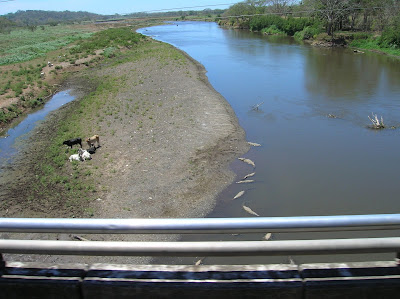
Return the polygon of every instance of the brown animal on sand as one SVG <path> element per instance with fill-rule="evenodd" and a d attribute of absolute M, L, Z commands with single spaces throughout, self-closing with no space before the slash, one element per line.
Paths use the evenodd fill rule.
<path fill-rule="evenodd" d="M 87 138 L 86 141 L 89 147 L 92 147 L 97 141 L 97 147 L 100 147 L 99 139 L 99 135 L 94 135 L 94 136 Z"/>

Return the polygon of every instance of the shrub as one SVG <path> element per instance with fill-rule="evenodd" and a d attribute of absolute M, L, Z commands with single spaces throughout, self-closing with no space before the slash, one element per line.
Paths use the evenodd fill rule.
<path fill-rule="evenodd" d="M 399 48 L 400 46 L 400 16 L 396 17 L 398 18 L 395 18 L 391 25 L 386 27 L 382 33 L 382 34 L 379 40 L 378 39 L 378 43 L 381 47 L 390 48 Z"/>
<path fill-rule="evenodd" d="M 252 31 L 260 31 L 265 28 L 267 28 L 273 25 L 275 25 L 277 28 L 282 29 L 283 27 L 284 21 L 285 20 L 280 17 L 275 15 L 267 15 L 263 16 L 256 16 L 252 18 L 251 19 L 249 24 L 251 32 Z"/>
<path fill-rule="evenodd" d="M 371 37 L 371 34 L 364 32 L 354 32 L 356 33 L 352 33 L 352 39 L 354 40 L 367 39 Z"/>
<path fill-rule="evenodd" d="M 12 104 L 6 108 L 11 112 L 19 113 L 20 111 L 18 108 L 16 104 Z"/>
<path fill-rule="evenodd" d="M 310 18 L 296 18 L 290 17 L 286 19 L 275 15 L 268 15 L 264 16 L 259 16 L 253 17 L 250 21 L 250 30 L 255 31 L 261 31 L 266 28 L 270 28 L 271 26 L 275 26 L 273 30 L 279 30 L 279 31 L 291 36 L 307 27 L 314 28 L 317 30 L 317 28 L 321 27 L 320 23 Z"/>
<path fill-rule="evenodd" d="M 108 58 L 114 57 L 115 55 L 115 51 L 116 53 L 117 48 L 113 47 L 109 47 L 105 49 L 103 53 L 104 56 Z"/>
<path fill-rule="evenodd" d="M 390 48 L 396 48 L 400 47 L 400 27 L 398 30 L 394 27 L 388 27 L 383 31 L 381 36 L 379 40 L 378 39 L 378 43 L 381 47 Z"/>
<path fill-rule="evenodd" d="M 276 26 L 277 25 L 271 25 L 270 27 L 262 29 L 261 31 L 263 34 L 272 35 L 282 35 L 286 36 L 287 34 L 283 31 L 279 30 Z"/>
<path fill-rule="evenodd" d="M 322 41 L 331 42 L 332 40 L 332 36 L 328 35 L 326 32 L 322 32 L 316 35 L 318 36 L 315 36 L 315 39 Z"/>
<path fill-rule="evenodd" d="M 24 87 L 25 87 L 23 82 L 19 82 L 15 84 L 16 85 L 11 86 L 11 88 L 15 93 L 15 95 L 16 97 L 20 95 L 24 91 L 22 91 Z"/>
<path fill-rule="evenodd" d="M 4 123 L 9 121 L 18 116 L 21 112 L 21 110 L 14 104 L 11 105 L 7 107 L 7 111 L 0 109 L 0 123 Z"/>
<path fill-rule="evenodd" d="M 288 35 L 293 36 L 296 32 L 301 31 L 306 27 L 308 26 L 312 26 L 313 25 L 313 21 L 311 19 L 307 18 L 293 18 L 291 17 L 287 19 L 284 26 L 284 30 Z"/>
<path fill-rule="evenodd" d="M 32 108 L 36 107 L 41 103 L 36 99 L 31 99 L 33 100 L 29 100 L 28 103 L 28 107 Z"/>
<path fill-rule="evenodd" d="M 321 33 L 322 29 L 320 28 L 312 27 L 308 26 L 303 29 L 304 30 L 298 31 L 294 34 L 294 37 L 299 40 L 305 40 L 313 38 L 319 34 Z"/>
<path fill-rule="evenodd" d="M 0 123 L 3 123 L 7 121 L 7 117 L 5 112 L 2 110 L 0 110 Z"/>
<path fill-rule="evenodd" d="M 133 32 L 131 28 L 125 27 L 121 28 L 113 28 L 102 31 L 96 33 L 90 38 L 86 40 L 82 40 L 78 42 L 78 46 L 75 47 L 70 50 L 70 54 L 85 53 L 90 53 L 96 50 L 111 46 L 112 47 L 119 47 L 117 46 L 129 47 L 135 44 L 141 40 L 144 36 L 138 33 Z"/>

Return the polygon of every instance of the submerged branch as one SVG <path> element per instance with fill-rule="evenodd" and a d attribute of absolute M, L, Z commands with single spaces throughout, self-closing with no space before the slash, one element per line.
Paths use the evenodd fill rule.
<path fill-rule="evenodd" d="M 376 129 L 381 129 L 385 128 L 384 121 L 383 123 L 383 118 L 381 115 L 380 121 L 377 115 L 372 113 L 372 119 L 369 115 L 368 117 L 372 123 L 373 124 L 373 128 Z"/>

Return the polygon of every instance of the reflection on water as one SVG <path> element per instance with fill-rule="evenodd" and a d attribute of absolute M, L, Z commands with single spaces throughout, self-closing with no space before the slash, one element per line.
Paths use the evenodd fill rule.
<path fill-rule="evenodd" d="M 11 163 L 18 153 L 19 152 L 19 148 L 23 144 L 19 142 L 29 137 L 28 133 L 29 133 L 37 126 L 38 122 L 44 120 L 48 113 L 57 109 L 63 105 L 73 100 L 75 98 L 69 94 L 69 90 L 63 91 L 56 94 L 45 104 L 43 108 L 35 112 L 30 114 L 16 126 L 8 130 L 5 137 L 0 137 L 0 170 L 7 165 Z"/>
<path fill-rule="evenodd" d="M 310 96 L 311 106 L 326 113 L 331 113 L 351 121 L 360 126 L 364 122 L 367 115 L 371 115 L 372 112 L 383 115 L 386 122 L 389 126 L 399 126 L 398 110 L 400 90 L 399 85 L 400 81 L 399 62 L 398 60 L 370 53 L 360 54 L 354 54 L 351 50 L 339 49 L 313 49 L 307 53 L 306 64 L 304 70 L 304 76 L 306 79 L 306 89 Z"/>
<path fill-rule="evenodd" d="M 298 44 L 293 39 L 270 37 L 243 31 L 223 29 L 212 23 L 196 23 L 186 22 L 176 26 L 162 26 L 147 28 L 146 34 L 152 35 L 183 50 L 204 65 L 210 82 L 230 103 L 247 135 L 247 140 L 263 144 L 258 148 L 252 148 L 245 156 L 256 162 L 255 182 L 249 185 L 233 184 L 218 196 L 216 209 L 207 217 L 250 217 L 242 208 L 244 204 L 263 216 L 285 216 L 400 213 L 398 174 L 400 159 L 400 129 L 387 129 L 379 131 L 368 129 L 370 123 L 368 116 L 373 112 L 383 116 L 387 126 L 400 126 L 400 60 L 372 53 L 357 54 L 348 49 L 341 48 L 327 49 Z M 216 240 L 225 239 L 243 240 L 248 239 L 259 240 L 261 236 L 219 236 L 192 237 L 186 236 L 183 240 L 191 240 L 200 238 Z M 238 180 L 251 171 L 248 166 L 236 160 L 232 166 L 238 175 Z M 275 239 L 311 237 L 300 234 L 276 234 Z M 373 236 L 372 232 L 358 233 L 343 233 L 343 237 Z M 252 111 L 251 106 L 264 101 L 260 111 Z M 238 200 L 231 199 L 244 188 L 247 192 Z M 338 234 L 321 234 L 317 237 L 337 237 Z M 350 260 L 363 259 L 358 256 L 350 256 Z M 329 118 L 327 114 L 333 114 L 338 118 Z M 236 259 L 241 264 L 247 259 Z M 216 261 L 220 259 L 210 259 L 210 263 Z"/>

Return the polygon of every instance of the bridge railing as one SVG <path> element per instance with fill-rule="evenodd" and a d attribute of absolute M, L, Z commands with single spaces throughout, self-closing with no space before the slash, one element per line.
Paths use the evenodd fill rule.
<path fill-rule="evenodd" d="M 153 219 L 74 219 L 60 218 L 56 219 L 42 218 L 0 218 L 0 232 L 25 233 L 74 233 L 97 234 L 196 234 L 205 233 L 209 234 L 234 233 L 302 232 L 339 231 L 393 230 L 400 229 L 400 214 L 376 214 L 372 215 L 309 216 L 293 217 L 222 218 Z M 387 237 L 383 238 L 363 238 L 341 239 L 252 241 L 154 242 L 133 242 L 95 241 L 79 242 L 75 241 L 29 240 L 0 239 L 0 253 L 37 254 L 70 255 L 123 256 L 261 256 L 284 255 L 301 255 L 363 253 L 381 253 L 400 252 L 400 237 Z"/>

